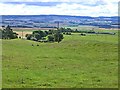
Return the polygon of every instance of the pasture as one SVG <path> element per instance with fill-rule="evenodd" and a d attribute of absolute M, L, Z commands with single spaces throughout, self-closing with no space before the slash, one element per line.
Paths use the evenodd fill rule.
<path fill-rule="evenodd" d="M 118 86 L 118 34 L 114 35 L 106 35 L 98 34 L 100 35 L 92 34 L 88 34 L 85 36 L 81 36 L 77 33 L 70 35 L 64 35 L 64 39 L 62 42 L 58 43 L 42 43 L 26 40 L 19 39 L 9 40 L 4 40 L 2 41 L 3 45 L 2 62 L 2 87 L 5 88 L 19 88 L 23 87 L 32 88 L 32 87 L 37 88 L 61 88 L 59 87 L 68 88 L 117 88 Z M 118 33 L 117 30 L 102 30 L 105 31 L 114 32 Z M 36 45 L 39 44 L 39 46 Z M 31 45 L 33 44 L 34 46 Z"/>

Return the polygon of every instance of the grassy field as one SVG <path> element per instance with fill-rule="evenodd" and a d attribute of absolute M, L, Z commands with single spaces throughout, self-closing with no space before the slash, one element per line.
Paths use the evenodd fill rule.
<path fill-rule="evenodd" d="M 25 40 L 18 39 L 10 40 L 3 40 L 3 52 L 2 59 L 3 57 L 2 65 L 3 69 L 2 86 L 4 88 L 16 88 L 21 87 L 48 88 L 58 88 L 62 87 L 67 88 L 67 87 L 76 88 L 114 88 L 118 87 L 118 35 L 97 35 L 87 34 L 87 36 L 81 36 L 78 34 L 74 34 L 70 36 L 64 36 L 64 40 L 58 44 L 59 43 L 41 43 Z M 109 31 L 112 32 L 116 32 L 117 34 L 117 31 Z M 34 44 L 34 47 L 31 45 Z M 39 44 L 39 46 L 36 45 Z"/>

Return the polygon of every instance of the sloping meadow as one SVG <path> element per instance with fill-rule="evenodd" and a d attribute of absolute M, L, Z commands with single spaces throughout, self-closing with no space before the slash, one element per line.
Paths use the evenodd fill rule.
<path fill-rule="evenodd" d="M 20 88 L 20 87 L 47 88 L 51 87 L 54 88 L 66 87 L 87 88 L 109 88 L 109 87 L 113 88 L 117 88 L 118 86 L 118 34 L 114 35 L 104 35 L 88 34 L 85 36 L 81 36 L 80 34 L 76 33 L 77 34 L 68 35 L 64 35 L 64 39 L 62 42 L 58 43 L 43 43 L 26 40 L 17 39 L 11 40 L 3 40 L 3 51 L 2 58 L 3 58 L 2 62 L 3 72 L 2 82 L 3 88 Z M 36 45 L 39 44 L 39 46 Z"/>

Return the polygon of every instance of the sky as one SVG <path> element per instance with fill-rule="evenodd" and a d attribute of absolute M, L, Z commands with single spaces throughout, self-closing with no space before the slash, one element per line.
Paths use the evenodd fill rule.
<path fill-rule="evenodd" d="M 118 4 L 119 0 L 1 0 L 0 3 L 0 15 L 70 15 L 75 16 L 73 15 L 78 16 L 91 16 L 95 17 L 102 16 L 118 16 Z"/>

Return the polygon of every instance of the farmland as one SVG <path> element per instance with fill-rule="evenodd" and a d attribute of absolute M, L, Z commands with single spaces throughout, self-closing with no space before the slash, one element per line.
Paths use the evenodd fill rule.
<path fill-rule="evenodd" d="M 3 40 L 2 42 L 3 46 L 2 61 L 2 75 L 3 73 L 2 82 L 2 87 L 5 88 L 19 88 L 24 87 L 33 88 L 31 87 L 40 88 L 59 88 L 61 87 L 66 88 L 70 87 L 71 88 L 117 88 L 118 86 L 118 34 L 117 30 L 102 30 L 100 31 L 110 32 L 114 32 L 117 34 L 113 35 L 106 35 L 98 34 L 100 35 L 92 34 L 88 34 L 85 36 L 80 36 L 79 33 L 74 33 L 71 35 L 64 35 L 64 39 L 62 42 L 58 43 L 43 43 L 26 40 L 19 39 L 7 40 Z M 30 32 L 31 34 L 31 31 L 27 31 L 25 32 Z M 39 46 L 36 45 L 39 44 Z M 34 46 L 31 45 L 33 44 Z"/>

